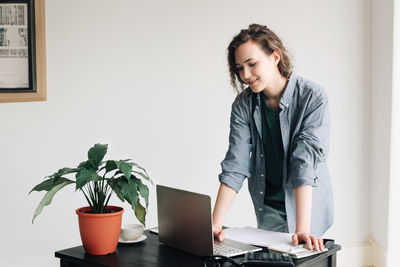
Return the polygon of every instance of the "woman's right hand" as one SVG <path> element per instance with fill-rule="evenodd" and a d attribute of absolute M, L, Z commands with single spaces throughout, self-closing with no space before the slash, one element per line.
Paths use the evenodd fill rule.
<path fill-rule="evenodd" d="M 223 227 L 220 227 L 213 225 L 213 234 L 215 239 L 221 242 L 222 240 L 223 242 L 225 234 L 224 232 L 222 228 Z"/>

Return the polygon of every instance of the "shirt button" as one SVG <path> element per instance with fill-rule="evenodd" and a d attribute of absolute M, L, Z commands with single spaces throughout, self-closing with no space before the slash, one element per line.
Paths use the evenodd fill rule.
<path fill-rule="evenodd" d="M 264 174 L 261 174 L 261 177 L 264 177 Z"/>
<path fill-rule="evenodd" d="M 259 208 L 259 211 L 262 211 L 262 208 Z"/>
<path fill-rule="evenodd" d="M 259 155 L 262 157 L 263 157 L 263 154 Z"/>
<path fill-rule="evenodd" d="M 260 191 L 261 196 L 263 193 L 263 191 Z"/>

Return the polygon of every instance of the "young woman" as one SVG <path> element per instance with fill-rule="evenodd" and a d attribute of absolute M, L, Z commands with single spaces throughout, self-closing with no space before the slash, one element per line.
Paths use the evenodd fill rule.
<path fill-rule="evenodd" d="M 221 240 L 225 237 L 221 227 L 233 200 L 240 189 L 244 180 L 248 178 L 248 187 L 253 203 L 259 229 L 294 233 L 292 237 L 294 246 L 303 241 L 310 250 L 313 246 L 318 251 L 324 249 L 323 240 L 319 237 L 333 224 L 333 203 L 329 172 L 326 163 L 329 146 L 329 122 L 328 99 L 324 90 L 318 85 L 293 73 L 290 60 L 280 38 L 266 26 L 253 24 L 234 37 L 228 48 L 228 59 L 231 83 L 239 94 L 232 105 L 229 142 L 229 147 L 225 159 L 221 162 L 222 172 L 219 176 L 220 186 L 213 214 L 213 231 L 216 238 Z"/>

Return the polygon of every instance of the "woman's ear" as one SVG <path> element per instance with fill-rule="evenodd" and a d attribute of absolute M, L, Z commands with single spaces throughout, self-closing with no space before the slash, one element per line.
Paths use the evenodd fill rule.
<path fill-rule="evenodd" d="M 280 63 L 281 56 L 280 52 L 276 50 L 275 49 L 271 55 L 273 58 L 275 65 L 278 65 L 279 61 Z"/>

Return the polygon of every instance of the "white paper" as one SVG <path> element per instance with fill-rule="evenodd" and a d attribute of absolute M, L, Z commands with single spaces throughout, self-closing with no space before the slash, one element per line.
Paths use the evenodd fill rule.
<path fill-rule="evenodd" d="M 294 246 L 290 243 L 281 243 L 283 244 L 273 245 L 271 246 L 267 249 L 274 251 L 285 253 L 287 253 L 293 257 L 298 259 L 310 256 L 324 252 L 329 250 L 325 248 L 325 250 L 321 251 L 310 250 L 305 247 L 305 245 Z"/>
<path fill-rule="evenodd" d="M 268 247 L 274 245 L 292 242 L 292 234 L 288 233 L 284 233 L 278 232 L 268 231 L 248 226 L 244 227 L 238 228 L 231 228 L 225 229 L 225 237 L 229 239 L 233 240 L 247 244 L 260 246 L 264 247 Z"/>
<path fill-rule="evenodd" d="M 309 250 L 302 245 L 296 246 L 292 246 L 292 234 L 288 233 L 274 232 L 255 228 L 248 226 L 247 227 L 237 228 L 229 228 L 225 230 L 225 238 L 237 241 L 242 243 L 259 246 L 266 247 L 271 250 L 290 254 L 293 258 L 301 258 L 306 257 L 317 254 L 323 252 L 312 251 L 314 250 Z M 327 249 L 323 250 L 327 252 Z"/>
<path fill-rule="evenodd" d="M 28 33 L 27 10 L 27 4 L 21 3 L 11 3 L 13 4 L 2 3 L 0 6 L 0 88 L 29 88 L 29 72 L 28 49 Z"/>

